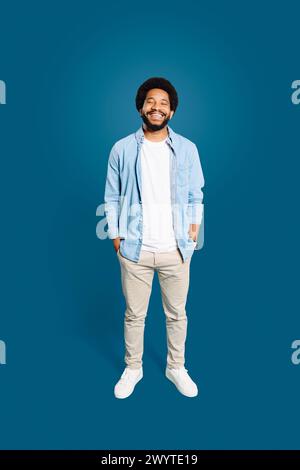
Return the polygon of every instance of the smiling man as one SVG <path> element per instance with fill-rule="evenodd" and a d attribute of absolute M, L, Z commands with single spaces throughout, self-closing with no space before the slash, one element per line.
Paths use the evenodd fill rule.
<path fill-rule="evenodd" d="M 203 214 L 203 192 L 204 180 L 199 156 L 196 145 L 188 139 L 174 132 L 168 124 L 175 112 L 178 105 L 178 95 L 173 85 L 166 79 L 159 77 L 153 77 L 144 82 L 138 89 L 136 97 L 136 106 L 143 123 L 137 131 L 117 141 L 113 146 L 109 156 L 104 199 L 109 238 L 111 239 L 120 264 L 122 288 L 126 303 L 124 326 L 126 367 L 114 388 L 114 393 L 117 398 L 125 398 L 129 396 L 143 376 L 142 360 L 144 343 L 144 329 L 154 274 L 158 275 L 166 321 L 168 354 L 165 375 L 184 396 L 197 397 L 198 389 L 185 367 L 185 346 L 187 331 L 186 301 L 189 287 L 190 263 L 194 250 L 200 249 L 199 230 Z"/>
<path fill-rule="evenodd" d="M 6 105 L 6 85 L 4 81 L 2 80 L 0 80 L 0 104 L 4 105 L 5 103 Z"/>

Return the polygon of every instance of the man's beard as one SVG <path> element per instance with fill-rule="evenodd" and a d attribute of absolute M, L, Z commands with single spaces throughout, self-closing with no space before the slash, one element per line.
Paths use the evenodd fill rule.
<path fill-rule="evenodd" d="M 142 114 L 141 117 L 143 121 L 146 125 L 148 129 L 154 131 L 158 131 L 162 129 L 166 126 L 169 121 L 169 118 L 167 117 L 163 120 L 161 124 L 153 124 L 149 121 L 148 117 L 144 114 Z"/>

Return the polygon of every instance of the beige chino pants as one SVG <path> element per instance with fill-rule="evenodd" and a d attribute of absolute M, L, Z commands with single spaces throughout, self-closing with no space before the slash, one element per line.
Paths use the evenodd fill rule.
<path fill-rule="evenodd" d="M 136 369 L 141 367 L 144 345 L 144 329 L 154 274 L 157 270 L 162 298 L 163 307 L 166 317 L 167 343 L 168 349 L 167 366 L 174 369 L 185 365 L 185 345 L 187 330 L 186 302 L 189 286 L 189 278 L 191 257 L 184 262 L 178 249 L 173 251 L 157 253 L 141 250 L 139 262 L 132 261 L 122 256 L 119 249 L 117 255 L 120 262 L 122 289 L 126 302 L 126 307 L 124 323 L 125 355 L 125 363 L 130 368 Z"/>

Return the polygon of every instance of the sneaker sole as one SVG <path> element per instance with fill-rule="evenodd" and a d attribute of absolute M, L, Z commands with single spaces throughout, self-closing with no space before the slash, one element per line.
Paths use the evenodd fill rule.
<path fill-rule="evenodd" d="M 180 386 L 179 387 L 173 378 L 173 377 L 168 374 L 168 371 L 166 371 L 166 376 L 175 386 L 180 393 L 185 396 L 190 398 L 195 397 L 198 395 L 198 390 L 196 394 L 188 394 L 182 390 Z"/>

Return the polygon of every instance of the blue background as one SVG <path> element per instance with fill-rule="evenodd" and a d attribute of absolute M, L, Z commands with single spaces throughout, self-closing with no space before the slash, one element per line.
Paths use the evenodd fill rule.
<path fill-rule="evenodd" d="M 88 0 L 79 2 L 1 2 L 0 55 L 0 78 L 7 84 L 7 104 L 0 107 L 1 201 L 1 313 L 0 338 L 7 343 L 7 364 L 0 366 L 0 447 L 6 449 L 143 449 L 216 449 L 299 448 L 299 401 L 300 367 L 291 363 L 291 343 L 300 336 L 299 303 L 299 135 L 300 107 L 291 104 L 291 81 L 300 79 L 299 56 L 299 3 L 292 1 L 283 4 L 255 2 L 163 2 L 159 7 L 138 1 L 106 3 Z M 189 319 L 185 366 L 200 388 L 200 395 L 193 400 L 182 396 L 164 376 L 166 349 L 165 323 L 157 277 L 154 282 L 145 331 L 144 378 L 128 400 L 115 400 L 112 389 L 123 369 L 123 320 L 125 305 L 121 289 L 119 265 L 111 241 L 96 238 L 96 207 L 103 202 L 108 153 L 114 142 L 134 131 L 142 124 L 134 105 L 135 91 L 143 81 L 153 75 L 165 76 L 177 87 L 180 103 L 170 127 L 195 142 L 200 153 L 205 179 L 205 248 L 193 254 L 187 311 Z"/>

